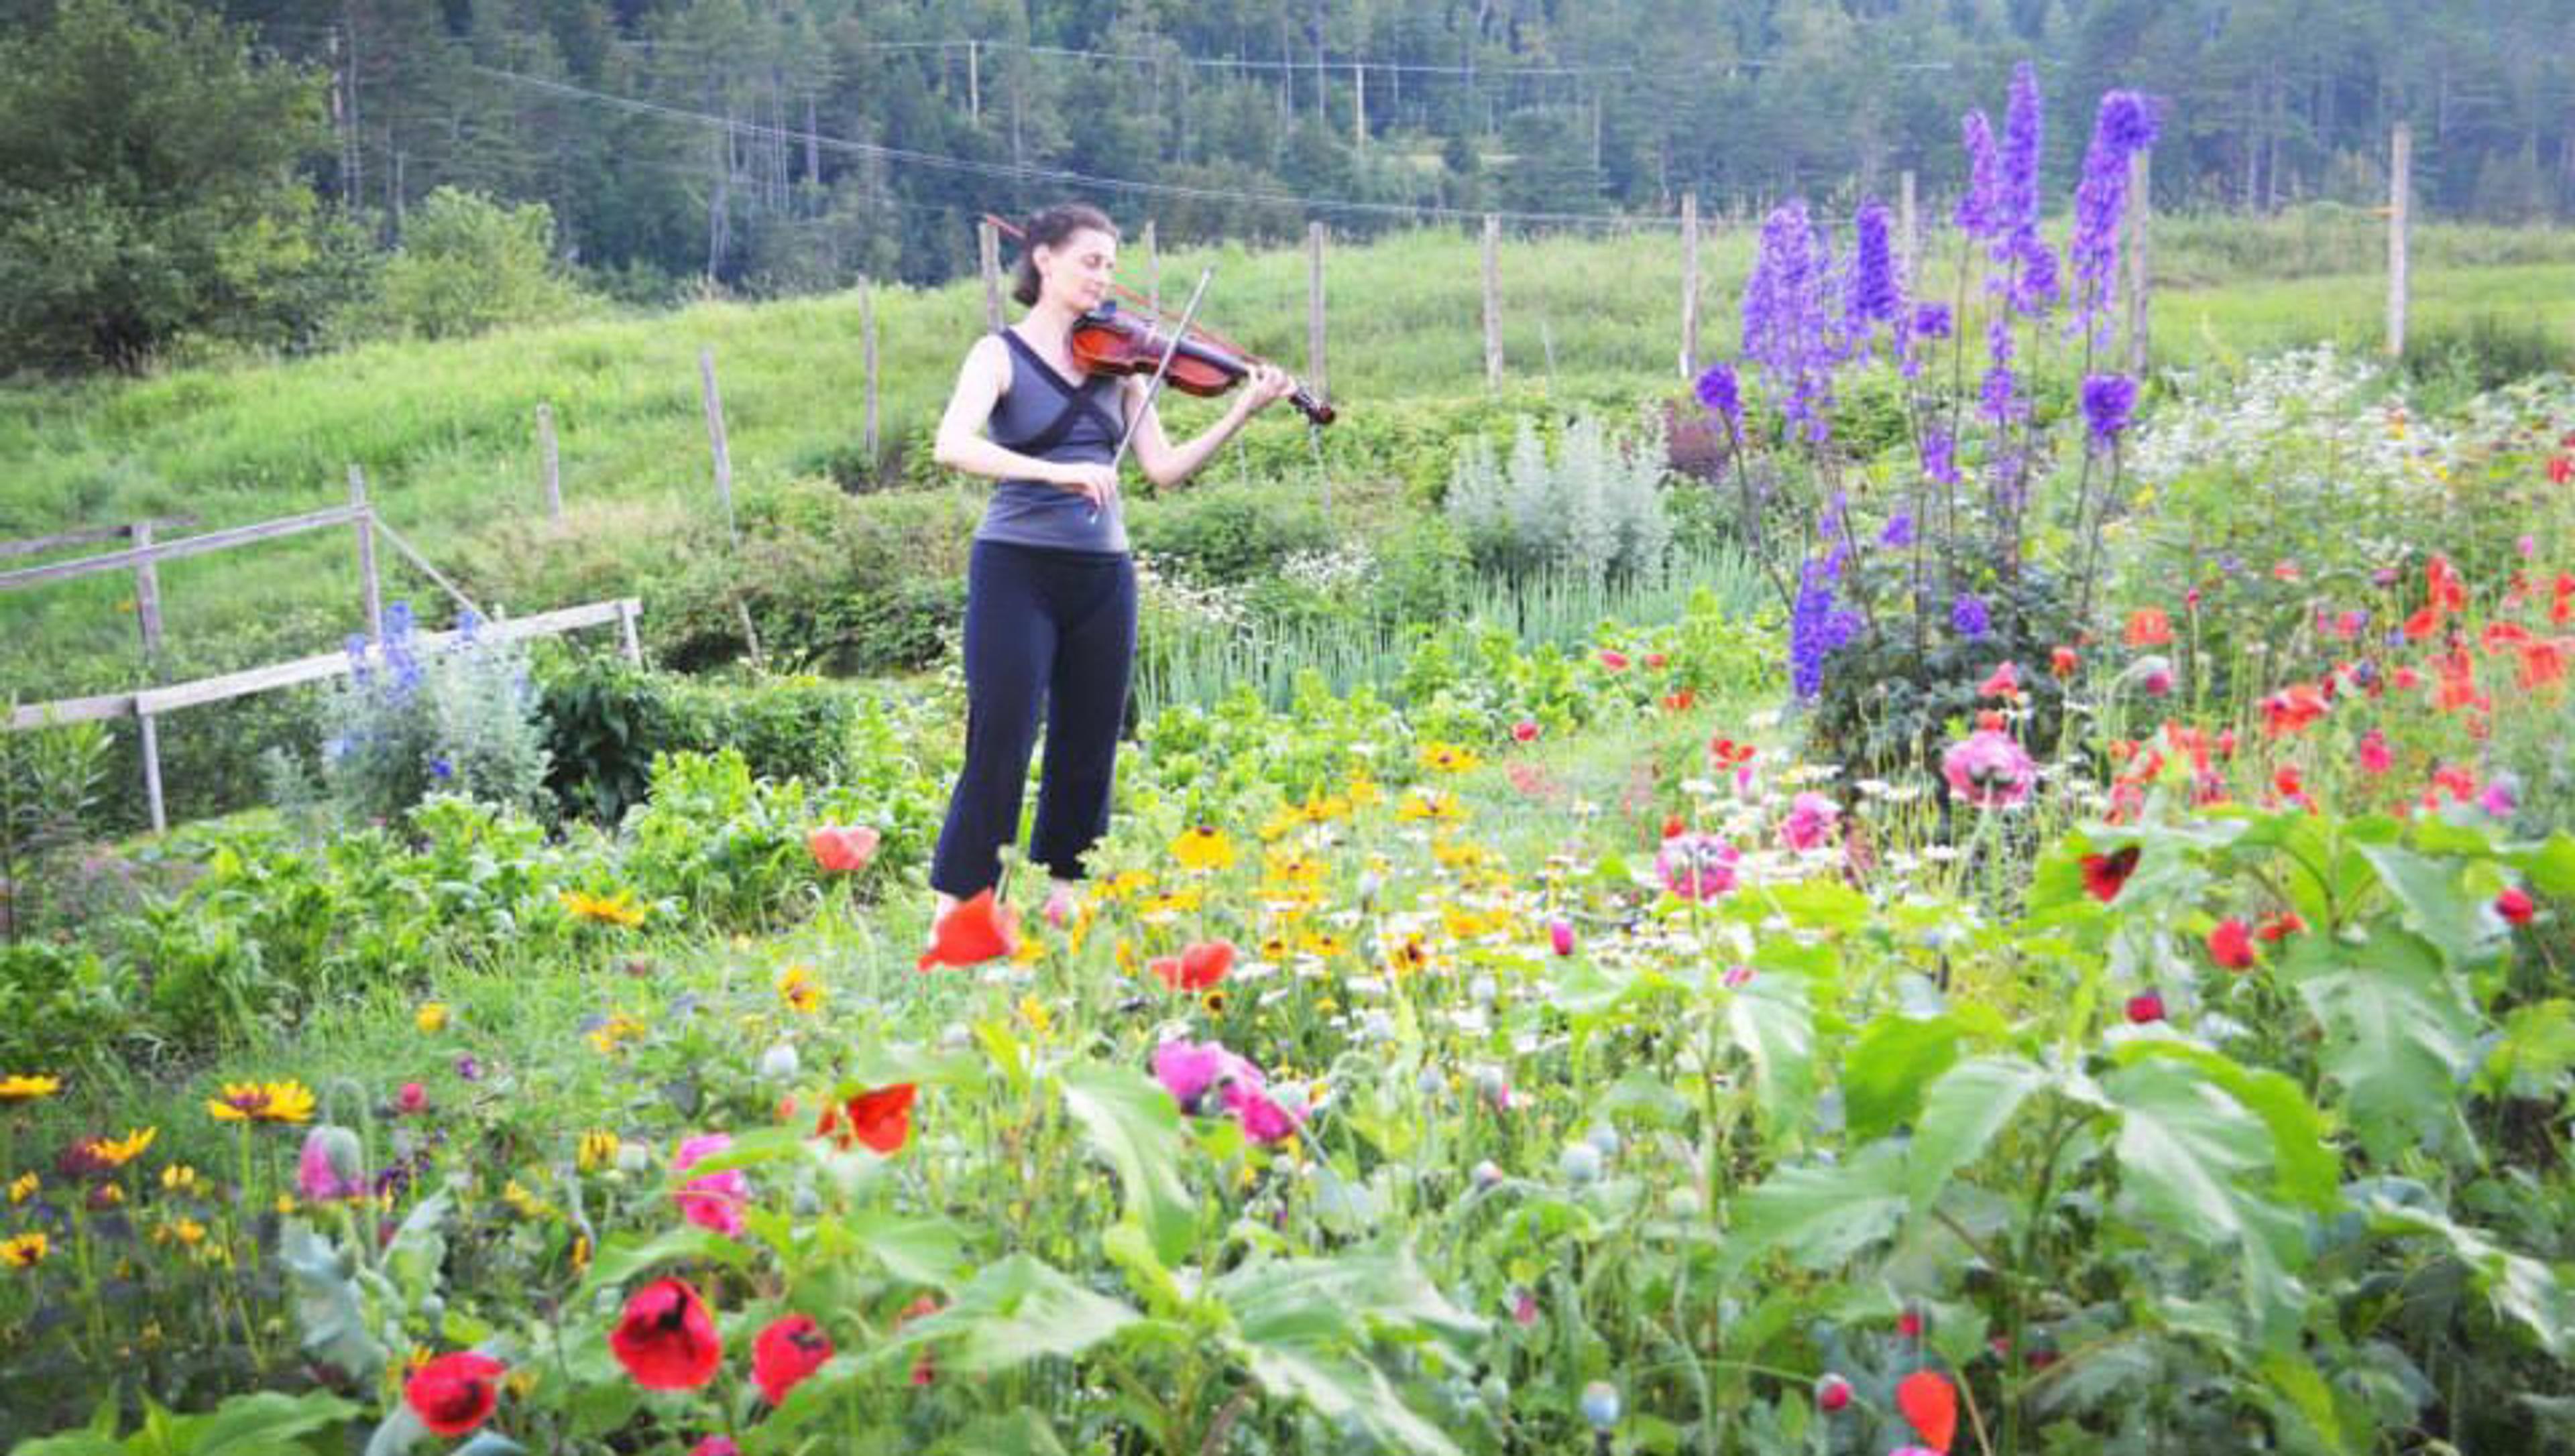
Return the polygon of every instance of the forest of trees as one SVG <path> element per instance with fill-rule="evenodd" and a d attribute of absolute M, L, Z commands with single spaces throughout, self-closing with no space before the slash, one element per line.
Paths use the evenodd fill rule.
<path fill-rule="evenodd" d="M 150 110 L 149 126 L 230 137 L 272 173 L 283 160 L 313 204 L 316 256 L 400 246 L 408 217 L 441 187 L 550 210 L 554 253 L 609 293 L 659 300 L 693 277 L 760 294 L 838 287 L 862 273 L 928 283 L 973 267 L 972 219 L 1071 194 L 1156 222 L 1164 238 L 1286 238 L 1318 216 L 1346 234 L 1491 209 L 1542 227 L 1555 215 L 1669 215 L 1687 190 L 1711 213 L 1747 213 L 1792 192 L 1826 203 L 1889 193 L 1907 168 L 1935 200 L 1956 184 L 1960 115 L 2001 106 L 2010 65 L 2034 58 L 2051 103 L 2045 155 L 2055 197 L 2083 148 L 2090 100 L 2111 85 L 2144 88 L 2169 104 L 2153 178 L 2158 207 L 2267 210 L 2321 198 L 2365 207 L 2382 201 L 2390 124 L 2411 122 L 2419 204 L 2431 215 L 2519 222 L 2575 210 L 2575 0 L 0 0 L 0 60 L 86 7 L 163 29 L 218 19 L 240 65 L 277 83 L 287 120 L 245 121 L 243 87 L 205 86 L 195 99 L 150 99 L 131 78 L 0 71 L 0 228 L 26 237 L 27 217 L 86 187 L 142 123 L 105 113 L 123 95 Z"/>

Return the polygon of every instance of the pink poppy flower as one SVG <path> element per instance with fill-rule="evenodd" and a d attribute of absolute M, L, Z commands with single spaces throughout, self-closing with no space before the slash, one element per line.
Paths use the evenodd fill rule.
<path fill-rule="evenodd" d="M 1741 852 L 1719 836 L 1691 830 L 1665 838 L 1655 858 L 1656 870 L 1668 891 L 1683 898 L 1702 900 L 1714 898 L 1734 888 Z"/>
<path fill-rule="evenodd" d="M 1788 813 L 1781 826 L 1781 837 L 1789 848 L 1802 852 L 1827 846 L 1833 837 L 1839 811 L 1838 806 L 1828 795 L 1807 789 L 1794 795 Z"/>
<path fill-rule="evenodd" d="M 2035 782 L 2036 764 L 2024 748 L 2007 733 L 1995 728 L 1981 728 L 1949 746 L 1942 756 L 1942 772 L 1951 789 L 1971 804 L 1987 809 L 2016 806 L 2027 799 Z"/>
<path fill-rule="evenodd" d="M 673 1195 L 684 1217 L 696 1224 L 732 1236 L 740 1236 L 745 1226 L 743 1211 L 750 1195 L 746 1176 L 739 1168 L 693 1178 Z M 694 1165 L 728 1150 L 733 1139 L 726 1133 L 712 1133 L 689 1138 L 681 1144 L 673 1164 L 675 1172 L 685 1172 Z"/>

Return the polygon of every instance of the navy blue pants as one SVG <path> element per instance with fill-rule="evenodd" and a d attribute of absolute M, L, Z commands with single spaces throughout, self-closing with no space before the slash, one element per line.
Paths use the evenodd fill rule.
<path fill-rule="evenodd" d="M 1043 713 L 1047 742 L 1030 858 L 1064 879 L 1082 878 L 1081 856 L 1107 828 L 1117 745 L 1126 706 L 1136 638 L 1137 602 L 1133 563 L 1127 555 L 1066 551 L 979 540 L 972 546 L 963 650 L 969 709 L 966 753 L 934 858 L 930 883 L 939 891 L 965 898 L 997 883 L 1000 846 L 1016 839 L 1028 769 Z"/>

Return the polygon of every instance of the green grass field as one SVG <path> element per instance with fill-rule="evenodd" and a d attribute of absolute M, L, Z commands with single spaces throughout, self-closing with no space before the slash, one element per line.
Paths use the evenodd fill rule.
<path fill-rule="evenodd" d="M 623 565 L 654 561 L 720 530 L 696 362 L 703 347 L 718 361 L 738 494 L 852 469 L 860 452 L 864 381 L 856 294 L 756 305 L 709 303 L 650 318 L 605 318 L 448 344 L 381 344 L 323 358 L 190 369 L 147 380 L 22 387 L 0 394 L 0 540 L 184 512 L 215 528 L 340 503 L 349 464 L 365 468 L 386 521 L 471 582 L 477 562 L 558 555 L 587 562 L 559 579 L 614 587 Z M 2314 212 L 2271 221 L 2160 219 L 2151 336 L 2159 364 L 2186 368 L 2328 339 L 2359 351 L 2379 346 L 2385 307 L 2383 234 L 2363 215 Z M 1328 387 L 1346 422 L 1325 437 L 1324 469 L 1336 481 L 1381 478 L 1389 417 L 1483 394 L 1477 242 L 1458 230 L 1423 230 L 1330 255 Z M 1500 254 L 1504 357 L 1515 398 L 1605 401 L 1678 385 L 1680 250 L 1670 234 L 1507 241 Z M 160 586 L 172 649 L 189 672 L 247 665 L 214 660 L 263 621 L 318 651 L 358 623 L 355 557 L 346 533 L 333 532 L 166 565 Z M 2415 247 L 2414 330 L 2427 337 L 2493 319 L 2553 330 L 2558 347 L 2575 356 L 2575 316 L 2535 303 L 2575 295 L 2575 236 L 2559 231 L 2429 227 Z M 127 686 L 141 674 L 128 576 L 108 575 L 0 596 L 0 628 L 12 641 L 0 687 L 30 700 Z M 898 444 L 928 430 L 982 311 L 979 285 L 879 292 L 885 431 Z M 1182 298 L 1204 265 L 1217 270 L 1204 314 L 1254 352 L 1303 365 L 1305 256 L 1225 249 L 1164 256 L 1163 291 Z M 1728 225 L 1704 255 L 1702 353 L 1730 354 L 1751 230 Z M 1219 470 L 1314 477 L 1291 416 L 1281 411 L 1248 456 Z M 550 403 L 558 420 L 567 523 L 544 524 L 534 411 Z M 428 597 L 428 586 L 387 555 L 388 596 Z M 1176 432 L 1201 424 L 1216 406 L 1178 399 L 1168 409 Z M 1932 256 L 1921 270 L 1940 295 L 1958 275 L 1953 260 Z M 1125 272 L 1143 288 L 1145 260 L 1131 249 Z M 565 603 L 506 601 L 521 614 Z"/>

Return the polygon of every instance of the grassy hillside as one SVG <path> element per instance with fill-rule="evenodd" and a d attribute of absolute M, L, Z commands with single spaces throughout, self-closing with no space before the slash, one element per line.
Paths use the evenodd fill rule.
<path fill-rule="evenodd" d="M 617 590 L 720 533 L 695 359 L 712 348 L 719 367 L 739 496 L 749 499 L 797 478 L 859 479 L 863 375 L 856 295 L 761 304 L 708 303 L 656 318 L 607 318 L 450 344 L 382 344 L 320 359 L 190 370 L 144 381 L 24 388 L 0 394 L 0 539 L 183 512 L 211 527 L 318 508 L 344 500 L 348 464 L 365 468 L 387 519 L 438 560 L 520 613 L 556 605 L 553 590 Z M 1439 450 L 1462 412 L 1491 419 L 1482 380 L 1477 244 L 1459 231 L 1430 229 L 1330 257 L 1329 384 L 1346 422 L 1323 438 L 1323 471 L 1356 489 Z M 2154 345 L 2160 362 L 2181 366 L 2323 339 L 2374 348 L 2384 311 L 2383 236 L 2365 216 L 2312 213 L 2268 222 L 2159 220 Z M 1679 251 L 1670 234 L 1507 242 L 1499 259 L 1512 399 L 1619 399 L 1677 384 Z M 194 673 L 326 646 L 357 622 L 354 553 L 340 532 L 168 565 L 161 587 L 177 664 Z M 2532 299 L 2575 297 L 2575 237 L 2543 231 L 2430 228 L 2417 239 L 2415 331 L 2434 338 L 2488 318 L 2535 320 Z M 140 672 L 127 578 L 103 577 L 0 596 L 0 627 L 13 643 L 0 684 L 31 698 L 123 686 Z M 982 311 L 979 287 L 879 292 L 886 434 L 895 450 L 928 429 Z M 1304 359 L 1304 255 L 1224 250 L 1164 257 L 1163 289 L 1180 298 L 1205 265 L 1217 270 L 1205 314 L 1249 348 L 1297 365 Z M 1728 225 L 1706 253 L 1703 349 L 1728 353 L 1751 230 Z M 1315 461 L 1285 411 L 1217 473 L 1315 489 Z M 542 401 L 555 409 L 569 521 L 544 523 L 533 412 Z M 1216 406 L 1179 399 L 1169 408 L 1176 430 L 1193 428 Z M 427 594 L 388 554 L 389 595 Z M 2575 353 L 2575 316 L 2542 323 Z M 1952 261 L 1933 256 L 1924 277 L 1955 279 Z M 961 485 L 956 513 L 969 520 L 977 497 Z M 1127 274 L 1143 287 L 1144 259 L 1131 249 Z"/>

